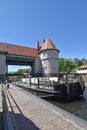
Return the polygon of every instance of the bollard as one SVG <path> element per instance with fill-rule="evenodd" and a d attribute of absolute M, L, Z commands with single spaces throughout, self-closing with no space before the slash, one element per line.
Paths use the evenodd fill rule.
<path fill-rule="evenodd" d="M 7 84 L 7 88 L 9 88 L 9 84 Z"/>

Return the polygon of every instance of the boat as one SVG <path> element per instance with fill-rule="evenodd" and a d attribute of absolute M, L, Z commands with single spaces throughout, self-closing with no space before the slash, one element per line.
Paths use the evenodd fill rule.
<path fill-rule="evenodd" d="M 61 80 L 61 82 L 59 82 L 58 77 L 56 78 L 57 77 L 53 78 L 52 77 L 46 78 L 47 77 L 43 78 L 39 77 L 41 78 L 34 77 L 36 78 L 22 78 L 20 81 L 14 82 L 15 85 L 24 89 L 25 90 L 26 90 L 37 96 L 42 97 L 40 98 L 45 98 L 57 100 L 70 100 L 75 99 L 80 97 L 80 95 L 82 95 L 85 89 L 84 86 L 83 82 L 75 81 L 73 82 L 72 80 L 72 82 L 68 80 L 66 81 Z M 54 80 L 55 78 L 55 82 Z"/>

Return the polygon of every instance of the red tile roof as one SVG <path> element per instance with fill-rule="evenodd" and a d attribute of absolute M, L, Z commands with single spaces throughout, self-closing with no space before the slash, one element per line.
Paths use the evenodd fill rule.
<path fill-rule="evenodd" d="M 41 49 L 40 48 L 39 52 L 46 50 L 55 50 L 59 51 L 55 46 L 50 39 L 47 39 L 43 41 Z"/>
<path fill-rule="evenodd" d="M 83 65 L 78 68 L 79 69 L 83 69 L 87 68 L 87 65 Z"/>
<path fill-rule="evenodd" d="M 26 47 L 15 45 L 6 43 L 0 42 L 0 51 L 3 52 L 8 52 L 8 54 L 12 54 L 24 56 L 37 57 L 38 57 L 38 53 L 37 49 Z"/>

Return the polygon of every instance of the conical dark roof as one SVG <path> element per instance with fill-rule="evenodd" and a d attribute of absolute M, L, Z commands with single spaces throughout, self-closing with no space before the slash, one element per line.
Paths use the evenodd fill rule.
<path fill-rule="evenodd" d="M 43 41 L 41 49 L 40 48 L 39 52 L 46 50 L 55 50 L 59 51 L 55 46 L 50 39 L 47 39 Z"/>

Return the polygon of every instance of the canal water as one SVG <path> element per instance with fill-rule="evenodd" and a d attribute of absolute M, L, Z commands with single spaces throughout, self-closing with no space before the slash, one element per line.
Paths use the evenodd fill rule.
<path fill-rule="evenodd" d="M 73 114 L 87 121 L 87 86 L 86 88 L 83 95 L 81 95 L 81 99 L 78 101 L 74 101 L 66 103 L 62 103 L 57 101 L 53 101 L 51 100 L 50 102 L 55 105 Z"/>

